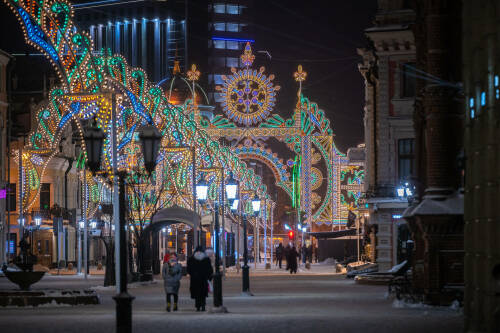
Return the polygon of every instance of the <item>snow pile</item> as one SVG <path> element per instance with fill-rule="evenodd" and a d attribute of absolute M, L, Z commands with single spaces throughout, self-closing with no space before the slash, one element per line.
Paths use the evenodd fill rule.
<path fill-rule="evenodd" d="M 412 309 L 433 310 L 448 311 L 460 313 L 464 310 L 460 307 L 460 302 L 457 300 L 453 301 L 451 305 L 447 307 L 441 306 L 434 306 L 426 304 L 420 302 L 416 303 L 407 302 L 403 300 L 394 299 L 393 304 L 392 302 L 392 307 L 398 309 Z"/>
<path fill-rule="evenodd" d="M 109 291 L 116 290 L 116 286 L 104 286 L 98 285 L 100 286 L 93 286 L 88 289 L 90 289 L 94 291 Z"/>
<path fill-rule="evenodd" d="M 399 264 L 394 266 L 389 270 L 387 271 L 390 273 L 394 273 L 396 272 L 405 265 L 406 265 L 407 261 L 406 259 L 405 261 L 404 261 Z"/>
<path fill-rule="evenodd" d="M 336 265 L 337 261 L 333 258 L 328 258 L 318 264 L 321 265 L 329 265 L 333 266 Z"/>

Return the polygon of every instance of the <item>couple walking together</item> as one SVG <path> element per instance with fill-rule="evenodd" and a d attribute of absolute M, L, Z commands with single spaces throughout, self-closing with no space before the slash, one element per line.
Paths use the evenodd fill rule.
<path fill-rule="evenodd" d="M 196 311 L 206 311 L 206 297 L 208 297 L 208 284 L 210 280 L 212 280 L 213 271 L 209 257 L 206 255 L 201 246 L 198 246 L 195 250 L 194 254 L 187 260 L 187 272 L 190 276 L 190 288 L 191 298 L 195 300 Z M 167 306 L 166 310 L 170 313 L 171 305 L 171 299 L 173 295 L 174 302 L 173 311 L 178 311 L 178 294 L 180 286 L 180 281 L 182 277 L 182 266 L 177 262 L 177 258 L 174 254 L 169 257 L 165 256 L 162 272 L 164 281 L 164 286 L 167 299 Z"/>

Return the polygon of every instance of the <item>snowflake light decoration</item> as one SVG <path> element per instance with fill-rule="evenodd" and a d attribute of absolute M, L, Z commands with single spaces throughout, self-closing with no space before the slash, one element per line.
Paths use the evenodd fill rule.
<path fill-rule="evenodd" d="M 276 92 L 281 88 L 278 86 L 273 86 L 274 75 L 267 76 L 264 74 L 265 68 L 261 67 L 259 71 L 249 68 L 255 57 L 251 52 L 250 43 L 247 43 L 244 53 L 241 57 L 241 59 L 246 68 L 238 71 L 234 68 L 230 68 L 233 74 L 228 77 L 222 75 L 222 79 L 226 82 L 221 86 L 217 86 L 217 90 L 220 91 L 223 98 L 221 105 L 228 118 L 240 124 L 247 126 L 259 123 L 267 118 L 271 113 L 276 101 Z"/>

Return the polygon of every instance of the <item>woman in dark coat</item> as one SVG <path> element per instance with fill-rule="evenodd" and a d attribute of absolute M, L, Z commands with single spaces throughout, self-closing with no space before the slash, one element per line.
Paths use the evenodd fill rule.
<path fill-rule="evenodd" d="M 194 254 L 187 260 L 187 272 L 190 276 L 190 288 L 191 298 L 195 299 L 196 311 L 205 311 L 206 299 L 208 295 L 208 281 L 212 279 L 213 271 L 210 260 L 201 247 L 199 245 L 195 250 Z"/>
<path fill-rule="evenodd" d="M 287 261 L 290 271 L 291 275 L 293 273 L 297 273 L 297 258 L 299 255 L 294 245 L 288 252 Z"/>
<path fill-rule="evenodd" d="M 164 262 L 162 272 L 163 277 L 164 281 L 164 287 L 167 298 L 167 306 L 166 310 L 170 313 L 171 303 L 171 297 L 173 294 L 174 301 L 173 312 L 178 310 L 177 302 L 178 304 L 178 294 L 180 286 L 180 281 L 182 277 L 182 266 L 178 263 L 175 255 L 171 255 L 169 260 Z"/>

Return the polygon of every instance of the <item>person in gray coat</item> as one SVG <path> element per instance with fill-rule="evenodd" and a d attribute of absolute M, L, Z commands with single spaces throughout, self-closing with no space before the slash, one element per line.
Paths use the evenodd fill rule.
<path fill-rule="evenodd" d="M 164 281 L 164 287 L 166 295 L 167 303 L 166 311 L 170 312 L 171 304 L 171 297 L 173 294 L 174 302 L 173 311 L 178 311 L 178 294 L 180 286 L 180 281 L 182 277 L 182 267 L 177 261 L 176 255 L 171 255 L 168 261 L 163 263 L 162 273 Z"/>

